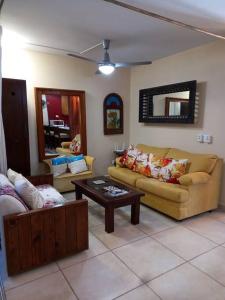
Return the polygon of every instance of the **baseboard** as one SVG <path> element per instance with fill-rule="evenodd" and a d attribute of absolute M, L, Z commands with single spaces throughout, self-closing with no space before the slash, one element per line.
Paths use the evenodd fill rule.
<path fill-rule="evenodd" d="M 223 211 L 225 211 L 225 203 L 219 203 L 219 209 Z"/>

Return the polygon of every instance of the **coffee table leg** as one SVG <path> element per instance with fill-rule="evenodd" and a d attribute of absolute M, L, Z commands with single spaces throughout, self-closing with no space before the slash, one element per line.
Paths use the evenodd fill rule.
<path fill-rule="evenodd" d="M 76 200 L 78 200 L 82 199 L 82 194 L 81 190 L 77 187 L 76 186 L 75 192 Z"/>
<path fill-rule="evenodd" d="M 110 233 L 114 231 L 114 208 L 110 207 L 106 207 L 108 208 L 105 208 L 105 231 L 108 233 Z"/>
<path fill-rule="evenodd" d="M 131 223 L 135 225 L 135 224 L 139 224 L 140 207 L 140 199 L 137 200 L 139 201 L 137 201 L 133 204 L 131 206 Z"/>

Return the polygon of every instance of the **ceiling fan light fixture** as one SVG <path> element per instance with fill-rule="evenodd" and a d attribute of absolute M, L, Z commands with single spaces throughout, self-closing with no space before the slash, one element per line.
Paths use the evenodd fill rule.
<path fill-rule="evenodd" d="M 105 75 L 109 75 L 113 73 L 115 69 L 115 65 L 113 63 L 110 63 L 106 64 L 99 64 L 98 67 L 99 71 Z"/>

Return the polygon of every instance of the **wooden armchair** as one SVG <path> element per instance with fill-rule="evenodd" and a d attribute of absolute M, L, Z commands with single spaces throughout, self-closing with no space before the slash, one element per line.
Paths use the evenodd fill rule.
<path fill-rule="evenodd" d="M 88 249 L 88 205 L 87 200 L 78 200 L 74 201 L 69 201 L 64 204 L 49 208 L 43 208 L 22 213 L 6 215 L 3 219 L 5 238 L 5 246 L 6 250 L 8 274 L 13 275 L 24 271 L 53 261 L 78 252 L 83 250 Z M 45 175 L 41 176 L 36 176 L 27 178 L 35 185 L 48 184 L 53 184 L 53 179 L 52 175 Z"/>

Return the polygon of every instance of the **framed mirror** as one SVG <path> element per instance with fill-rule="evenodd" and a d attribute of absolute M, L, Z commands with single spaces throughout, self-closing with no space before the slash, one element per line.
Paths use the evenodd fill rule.
<path fill-rule="evenodd" d="M 194 123 L 195 101 L 196 89 L 197 81 L 189 81 L 185 82 L 162 86 L 153 88 L 145 89 L 139 91 L 139 122 L 150 123 Z"/>
<path fill-rule="evenodd" d="M 69 152 L 69 146 L 71 142 L 75 137 L 79 137 L 80 143 L 79 151 L 76 154 L 82 153 L 87 154 L 86 129 L 86 118 L 85 95 L 84 91 L 43 88 L 35 88 L 36 110 L 37 132 L 38 141 L 39 159 L 41 161 L 47 158 L 53 158 L 63 153 L 59 150 L 67 146 Z"/>

